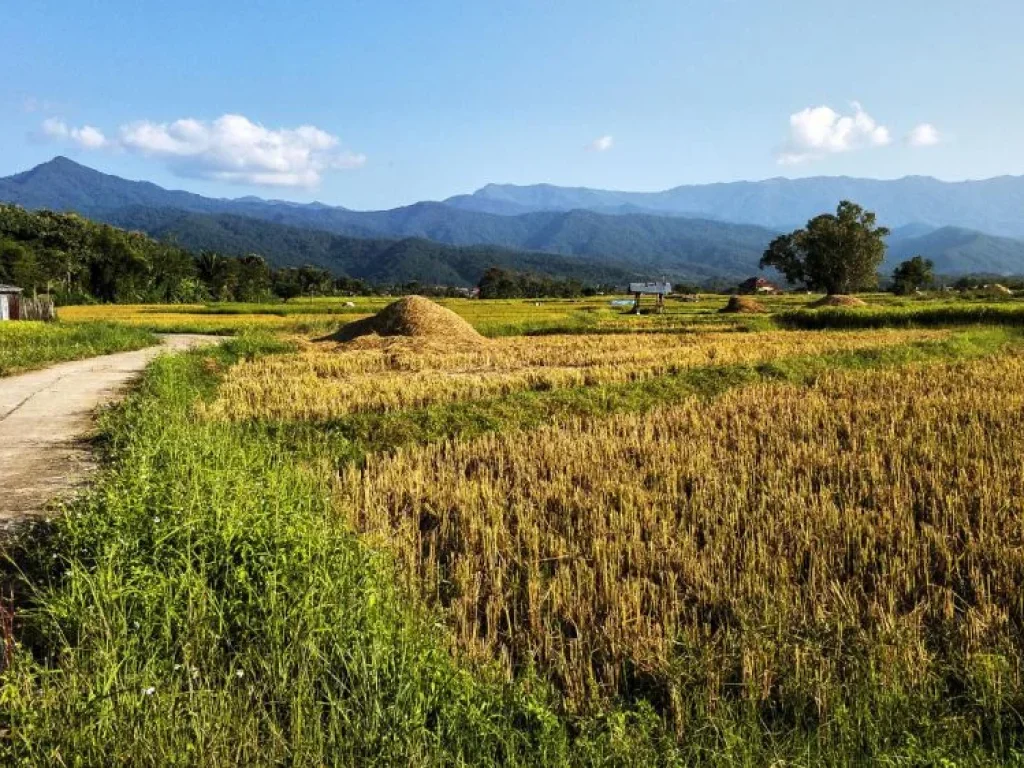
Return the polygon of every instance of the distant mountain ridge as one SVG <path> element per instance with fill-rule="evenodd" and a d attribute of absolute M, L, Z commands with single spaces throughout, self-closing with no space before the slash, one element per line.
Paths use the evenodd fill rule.
<path fill-rule="evenodd" d="M 761 253 L 775 233 L 763 228 L 719 222 L 644 214 L 607 215 L 590 211 L 537 211 L 513 217 L 460 209 L 438 202 L 424 202 L 385 211 L 355 211 L 316 204 L 291 204 L 248 198 L 233 200 L 208 198 L 186 192 L 168 191 L 147 182 L 130 181 L 101 173 L 64 158 L 57 158 L 32 170 L 0 180 L 0 200 L 35 208 L 75 211 L 103 221 L 159 235 L 154 228 L 161 217 L 144 214 L 146 210 L 249 217 L 290 227 L 361 238 L 421 238 L 451 245 L 491 245 L 523 251 L 559 254 L 641 273 L 653 272 L 685 280 L 734 279 L 756 270 Z"/>
<path fill-rule="evenodd" d="M 839 199 L 850 198 L 878 211 L 880 220 L 894 227 L 887 267 L 917 252 L 934 260 L 940 273 L 1024 273 L 1024 241 L 982 232 L 955 222 L 971 218 L 981 201 L 1005 192 L 999 205 L 985 213 L 987 224 L 1000 231 L 1024 231 L 1024 178 L 1013 177 L 955 184 L 917 177 L 890 182 L 843 178 L 787 179 L 675 188 L 662 193 L 632 193 L 539 185 L 532 187 L 489 185 L 473 194 L 381 211 L 358 211 L 316 203 L 307 204 L 248 197 L 234 199 L 212 198 L 109 175 L 60 157 L 27 171 L 0 180 L 0 200 L 28 207 L 71 211 L 161 237 L 174 236 L 190 247 L 263 252 L 278 264 L 298 263 L 308 251 L 320 255 L 317 236 L 299 236 L 300 231 L 327 233 L 352 238 L 431 241 L 452 246 L 489 245 L 530 255 L 523 260 L 539 269 L 538 254 L 556 254 L 564 260 L 551 259 L 549 273 L 560 275 L 565 263 L 576 264 L 581 275 L 587 270 L 694 281 L 718 281 L 744 278 L 756 273 L 762 251 L 777 233 L 803 224 L 809 217 L 834 208 Z M 968 189 L 977 192 L 976 200 L 951 221 L 941 218 Z M 913 188 L 921 190 L 915 203 L 891 201 Z M 425 267 L 423 247 L 417 247 L 419 263 L 428 273 L 447 274 L 443 268 Z M 244 222 L 254 220 L 265 223 L 246 234 Z M 452 256 L 435 250 L 429 258 L 442 259 Z M 184 231 L 184 213 L 193 232 Z M 456 270 L 464 284 L 468 273 Z M 281 227 L 276 233 L 265 224 Z"/>
<path fill-rule="evenodd" d="M 892 228 L 917 223 L 938 227 L 955 226 L 1004 237 L 1024 237 L 1024 176 L 1006 176 L 977 181 L 947 182 L 928 177 L 915 176 L 892 180 L 877 180 L 846 177 L 776 178 L 760 181 L 681 186 L 659 192 L 629 192 L 556 186 L 545 184 L 526 186 L 490 184 L 471 194 L 449 198 L 446 203 L 464 209 L 516 215 L 535 210 L 608 210 L 631 205 L 635 210 L 664 215 L 681 215 L 752 224 L 772 229 L 789 230 L 803 224 L 814 215 L 834 209 L 840 200 L 849 199 L 877 212 L 881 222 Z"/>

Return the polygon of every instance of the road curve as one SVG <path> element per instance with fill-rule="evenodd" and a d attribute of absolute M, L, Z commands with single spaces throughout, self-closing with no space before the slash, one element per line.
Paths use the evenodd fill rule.
<path fill-rule="evenodd" d="M 189 334 L 167 334 L 160 345 L 140 350 L 62 363 L 45 369 L 0 379 L 0 530 L 25 519 L 44 514 L 50 502 L 81 485 L 94 465 L 87 439 L 94 426 L 94 414 L 97 407 L 115 400 L 122 394 L 126 385 L 157 355 L 220 342 L 218 337 Z"/>

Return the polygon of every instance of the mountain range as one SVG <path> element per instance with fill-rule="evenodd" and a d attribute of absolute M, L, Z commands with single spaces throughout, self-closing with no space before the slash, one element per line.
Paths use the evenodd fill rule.
<path fill-rule="evenodd" d="M 777 178 L 761 181 L 682 186 L 659 192 L 625 192 L 543 185 L 522 186 L 490 184 L 471 194 L 449 198 L 445 203 L 464 209 L 511 215 L 540 210 L 564 210 L 583 209 L 615 213 L 644 213 L 705 218 L 752 224 L 778 230 L 792 230 L 821 212 L 832 210 L 841 199 L 852 200 L 877 213 L 880 223 L 893 228 L 917 224 L 938 228 L 952 226 L 1012 238 L 1024 238 L 1024 177 L 1006 176 L 978 181 L 948 182 L 917 176 L 891 180 L 879 180 L 844 177 Z"/>
<path fill-rule="evenodd" d="M 939 273 L 1024 273 L 1024 219 L 1024 177 L 1005 177 L 979 182 L 948 183 L 919 177 L 888 181 L 841 178 L 788 179 L 683 187 L 652 194 L 549 186 L 489 185 L 472 194 L 380 211 L 356 211 L 320 203 L 303 204 L 250 197 L 235 199 L 211 198 L 105 174 L 59 156 L 28 171 L 0 179 L 0 200 L 28 207 L 70 211 L 177 242 L 195 250 L 210 248 L 229 253 L 260 252 L 277 265 L 313 263 L 352 275 L 354 253 L 380 252 L 383 240 L 406 241 L 403 256 L 379 271 L 359 262 L 358 271 L 365 275 L 464 284 L 476 281 L 479 262 L 422 241 L 453 246 L 495 246 L 494 261 L 509 268 L 619 281 L 642 276 L 706 282 L 743 278 L 756 273 L 762 251 L 777 233 L 799 226 L 812 216 L 834 208 L 839 199 L 852 199 L 878 212 L 880 221 L 893 227 L 886 269 L 918 252 L 934 260 Z M 374 249 L 357 248 L 353 237 L 377 240 Z"/>

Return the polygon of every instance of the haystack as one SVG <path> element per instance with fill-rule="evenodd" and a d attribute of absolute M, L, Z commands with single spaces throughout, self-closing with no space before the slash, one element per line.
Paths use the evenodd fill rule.
<path fill-rule="evenodd" d="M 767 308 L 754 299 L 748 296 L 732 295 L 726 306 L 719 311 L 722 313 L 736 313 L 749 314 L 764 313 L 768 312 Z"/>
<path fill-rule="evenodd" d="M 809 308 L 836 307 L 863 307 L 867 306 L 866 302 L 857 297 L 848 295 L 828 295 L 819 300 L 808 305 Z"/>
<path fill-rule="evenodd" d="M 380 337 L 405 337 L 456 344 L 477 344 L 485 342 L 484 338 L 467 322 L 454 312 L 426 298 L 414 295 L 406 297 L 387 306 L 375 315 L 344 325 L 330 338 L 335 341 L 347 342 L 362 337 L 374 335 Z"/>

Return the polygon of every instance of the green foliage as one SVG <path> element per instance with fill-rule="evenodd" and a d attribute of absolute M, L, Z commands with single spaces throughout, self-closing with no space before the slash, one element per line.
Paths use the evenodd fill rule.
<path fill-rule="evenodd" d="M 351 238 L 288 228 L 251 219 L 225 217 L 224 222 L 237 236 L 224 239 L 203 234 L 209 222 L 178 214 L 173 221 L 183 229 L 158 230 L 158 234 L 175 245 L 68 214 L 47 211 L 31 212 L 15 206 L 0 205 L 0 277 L 29 290 L 54 292 L 62 303 L 92 299 L 110 302 L 151 303 L 214 301 L 258 301 L 279 297 L 367 294 L 375 289 L 391 293 L 411 286 L 416 292 L 450 294 L 446 287 L 472 285 L 492 265 L 516 265 L 542 275 L 572 275 L 575 281 L 626 283 L 632 274 L 620 268 L 546 255 L 522 253 L 490 246 L 453 247 L 415 238 L 401 241 Z M 181 245 L 196 248 L 195 256 Z M 275 270 L 262 253 L 279 266 Z"/>
<path fill-rule="evenodd" d="M 761 267 L 770 266 L 779 270 L 790 283 L 804 285 L 810 290 L 822 290 L 829 294 L 844 294 L 869 289 L 877 283 L 877 270 L 884 260 L 888 229 L 875 225 L 875 214 L 845 200 L 839 204 L 836 214 L 824 214 L 811 219 L 805 228 L 778 237 L 772 241 L 761 260 Z"/>
<path fill-rule="evenodd" d="M 137 349 L 155 344 L 157 340 L 154 335 L 142 329 L 118 324 L 98 322 L 71 324 L 32 322 L 0 322 L 0 376 L 5 376 L 54 363 Z"/>
<path fill-rule="evenodd" d="M 104 301 L 143 302 L 169 302 L 194 300 L 199 293 L 192 256 L 178 248 L 159 243 L 142 234 L 95 223 L 74 214 L 64 214 L 47 211 L 30 212 L 16 206 L 0 205 L 0 279 L 15 283 L 30 292 L 47 291 L 66 301 L 90 297 Z"/>
<path fill-rule="evenodd" d="M 568 298 L 578 297 L 584 294 L 585 288 L 581 282 L 573 279 L 559 280 L 536 274 L 515 272 L 497 267 L 492 267 L 485 272 L 478 285 L 480 299 L 538 298 L 545 297 Z"/>
<path fill-rule="evenodd" d="M 908 295 L 931 287 L 934 283 L 934 265 L 932 261 L 918 255 L 899 264 L 893 272 L 893 292 L 899 295 Z"/>
<path fill-rule="evenodd" d="M 961 326 L 966 325 L 991 325 L 1011 327 L 1024 327 L 1024 306 L 1017 304 L 1001 305 L 997 304 L 929 305 L 918 307 L 873 307 L 861 309 L 825 308 L 814 310 L 800 310 L 784 312 L 774 316 L 772 321 L 785 328 L 812 330 L 827 329 L 858 329 Z"/>

